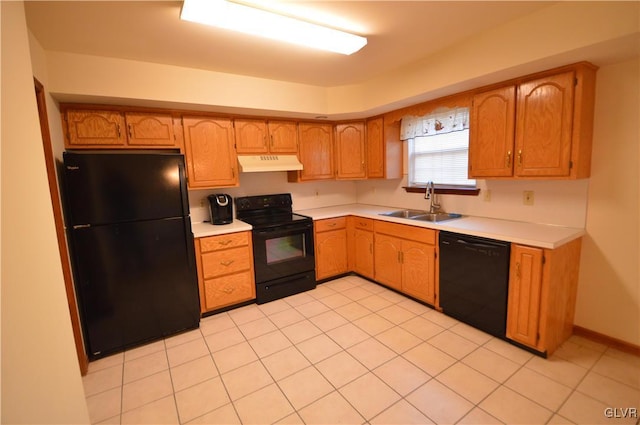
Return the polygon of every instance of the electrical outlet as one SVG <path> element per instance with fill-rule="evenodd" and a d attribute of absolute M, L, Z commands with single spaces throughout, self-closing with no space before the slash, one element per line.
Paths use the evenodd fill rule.
<path fill-rule="evenodd" d="M 206 207 L 207 198 L 203 197 L 204 198 L 201 198 L 200 202 L 200 206 L 202 207 Z"/>
<path fill-rule="evenodd" d="M 483 198 L 484 202 L 490 202 L 491 200 L 491 191 L 490 189 L 486 189 L 482 192 L 484 192 L 484 196 Z"/>
<path fill-rule="evenodd" d="M 530 206 L 534 205 L 534 192 L 532 191 L 523 191 L 523 204 L 526 205 Z"/>
<path fill-rule="evenodd" d="M 315 189 L 315 195 L 316 197 L 319 196 L 319 190 L 317 189 Z"/>

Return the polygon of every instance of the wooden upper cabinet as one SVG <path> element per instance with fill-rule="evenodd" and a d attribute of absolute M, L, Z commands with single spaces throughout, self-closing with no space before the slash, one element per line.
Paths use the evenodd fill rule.
<path fill-rule="evenodd" d="M 190 188 L 208 188 L 234 186 L 238 186 L 238 171 L 237 156 L 234 147 L 234 134 L 232 121 L 228 119 L 205 117 L 188 117 L 183 117 L 184 139 L 186 153 L 188 184 Z"/>
<path fill-rule="evenodd" d="M 474 178 L 529 178 L 570 179 L 585 178 L 590 176 L 595 91 L 595 75 L 597 68 L 587 63 L 580 63 L 515 81 L 508 85 L 474 95 L 471 113 L 469 151 L 469 177 Z"/>
<path fill-rule="evenodd" d="M 63 114 L 63 124 L 66 129 L 65 138 L 65 147 L 73 149 L 124 148 L 138 149 L 143 148 L 181 148 L 181 138 L 176 136 L 174 129 L 174 117 L 169 113 L 153 113 L 82 109 L 67 109 Z"/>
<path fill-rule="evenodd" d="M 302 181 L 328 179 L 332 179 L 335 177 L 333 163 L 333 127 L 331 124 L 319 123 L 300 123 L 298 127 L 299 137 L 299 150 L 298 155 L 303 167 L 303 171 L 290 171 L 288 174 L 289 181 Z"/>
<path fill-rule="evenodd" d="M 384 178 L 385 163 L 384 134 L 384 125 L 383 118 L 378 118 L 367 121 L 366 134 L 366 138 L 367 178 Z"/>
<path fill-rule="evenodd" d="M 174 147 L 176 143 L 173 126 L 173 117 L 169 114 L 151 114 L 127 112 L 125 115 L 128 137 L 128 144 L 138 146 L 157 146 Z"/>
<path fill-rule="evenodd" d="M 365 146 L 365 126 L 364 122 L 336 124 L 335 129 L 336 136 L 335 141 L 336 148 L 335 151 L 336 175 L 336 179 L 362 179 L 366 178 L 366 170 L 365 161 L 366 157 Z"/>
<path fill-rule="evenodd" d="M 261 120 L 254 120 L 236 119 L 234 122 L 236 142 L 236 149 L 238 154 L 254 154 L 269 153 L 269 148 L 266 122 Z"/>
<path fill-rule="evenodd" d="M 267 125 L 269 134 L 269 152 L 275 154 L 296 154 L 298 150 L 298 138 L 297 123 L 292 121 L 268 121 Z"/>
<path fill-rule="evenodd" d="M 238 154 L 296 154 L 298 149 L 297 124 L 291 121 L 270 121 L 246 119 L 235 119 L 234 123 L 236 135 L 236 148 Z"/>
<path fill-rule="evenodd" d="M 499 177 L 506 177 L 511 176 L 513 172 L 515 121 L 515 108 L 516 90 L 515 86 L 508 86 L 473 96 L 471 113 L 469 143 L 469 178 Z"/>
<path fill-rule="evenodd" d="M 67 148 L 89 147 L 93 148 L 103 146 L 112 147 L 121 146 L 125 146 L 127 138 L 126 133 L 124 116 L 120 112 L 106 111 L 82 110 L 67 110 L 63 116 L 67 130 L 65 144 Z"/>
<path fill-rule="evenodd" d="M 515 148 L 517 152 L 516 157 L 515 170 L 517 175 L 530 177 L 547 176 L 568 176 L 570 171 L 571 152 L 574 96 L 574 72 L 567 72 L 562 74 L 543 78 L 521 84 L 518 89 L 517 124 Z"/>

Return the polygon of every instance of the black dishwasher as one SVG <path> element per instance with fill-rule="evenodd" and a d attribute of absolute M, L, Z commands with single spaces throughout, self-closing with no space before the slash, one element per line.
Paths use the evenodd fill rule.
<path fill-rule="evenodd" d="M 440 305 L 444 313 L 461 321 L 497 337 L 505 339 L 509 269 L 510 243 L 506 242 L 442 231 L 439 236 L 440 296 Z"/>

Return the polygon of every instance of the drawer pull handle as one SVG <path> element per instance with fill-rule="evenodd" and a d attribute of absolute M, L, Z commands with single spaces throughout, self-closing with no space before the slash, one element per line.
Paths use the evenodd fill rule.
<path fill-rule="evenodd" d="M 225 240 L 223 241 L 219 241 L 219 245 L 225 246 L 229 245 L 232 241 L 233 240 Z"/>
<path fill-rule="evenodd" d="M 522 166 L 522 150 L 519 150 L 518 153 L 518 166 Z"/>
<path fill-rule="evenodd" d="M 331 227 L 335 227 L 337 224 L 336 222 L 332 222 L 327 224 L 329 225 L 327 226 Z"/>
<path fill-rule="evenodd" d="M 222 291 L 226 293 L 226 294 L 230 294 L 234 292 L 235 288 L 231 287 L 227 287 Z"/>
<path fill-rule="evenodd" d="M 230 260 L 226 261 L 221 261 L 220 264 L 226 267 L 227 267 L 233 263 L 235 261 L 233 260 Z"/>
<path fill-rule="evenodd" d="M 511 151 L 508 151 L 507 154 L 506 162 L 506 166 L 507 168 L 511 166 L 511 155 L 512 155 Z"/>

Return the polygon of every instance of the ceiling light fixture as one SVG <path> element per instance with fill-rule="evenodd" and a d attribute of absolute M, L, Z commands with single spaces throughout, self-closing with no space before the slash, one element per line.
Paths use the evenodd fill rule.
<path fill-rule="evenodd" d="M 367 38 L 331 28 L 322 26 L 271 12 L 224 0 L 184 0 L 181 15 L 182 20 L 205 24 L 244 33 L 318 49 L 349 55 L 359 50 L 367 44 Z"/>

